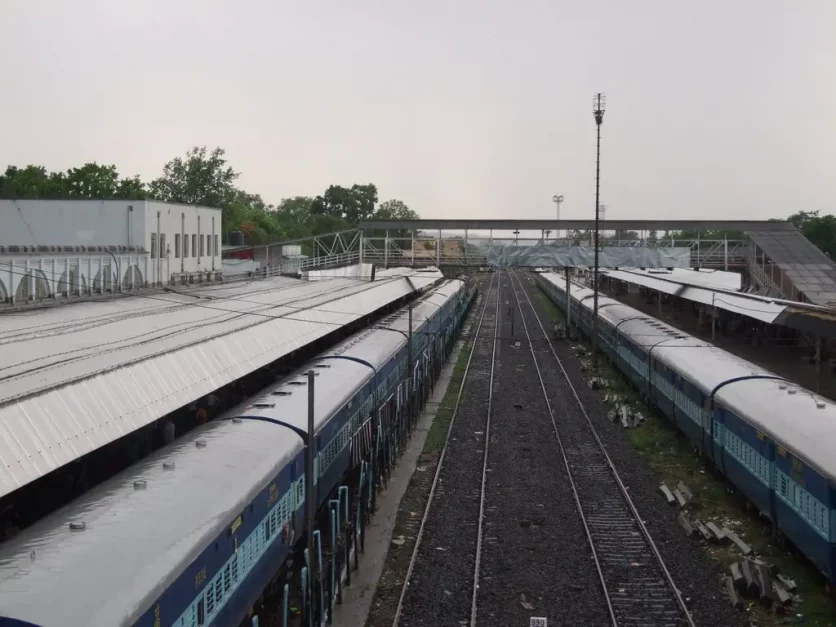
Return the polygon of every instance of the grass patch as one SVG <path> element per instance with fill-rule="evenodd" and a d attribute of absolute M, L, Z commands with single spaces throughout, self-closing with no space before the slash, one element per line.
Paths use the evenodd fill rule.
<path fill-rule="evenodd" d="M 699 516 L 704 522 L 713 521 L 727 525 L 743 538 L 762 559 L 779 567 L 783 573 L 795 580 L 799 588 L 800 600 L 795 601 L 787 616 L 779 616 L 755 603 L 748 603 L 748 614 L 760 625 L 836 625 L 836 610 L 825 588 L 824 578 L 806 558 L 792 548 L 776 546 L 770 525 L 726 480 L 717 470 L 700 456 L 695 446 L 659 411 L 646 405 L 636 391 L 612 365 L 603 359 L 599 363 L 600 375 L 609 381 L 607 392 L 614 392 L 645 415 L 645 422 L 641 427 L 623 430 L 631 444 L 643 457 L 658 481 L 673 489 L 682 480 L 696 496 L 696 502 L 689 505 L 691 516 Z M 713 559 L 726 567 L 741 558 L 735 546 L 717 546 L 705 544 L 703 548 Z M 565 322 L 565 316 L 539 288 L 535 294 L 552 320 Z M 589 351 L 591 347 L 585 342 L 580 343 Z M 660 492 L 660 507 L 665 503 Z"/>
<path fill-rule="evenodd" d="M 460 386 L 464 376 L 472 345 L 472 342 L 465 342 L 461 346 L 453 371 L 444 396 L 432 423 L 425 442 L 423 453 L 440 453 L 443 448 L 453 415 L 454 409 Z"/>

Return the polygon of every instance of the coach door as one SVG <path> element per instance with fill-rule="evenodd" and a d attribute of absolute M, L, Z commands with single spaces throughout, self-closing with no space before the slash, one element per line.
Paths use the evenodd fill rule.
<path fill-rule="evenodd" d="M 396 414 L 396 402 L 395 395 L 391 394 L 382 404 L 378 411 L 382 448 L 381 453 L 382 457 L 381 462 L 388 478 L 390 466 L 394 459 L 394 430 Z"/>

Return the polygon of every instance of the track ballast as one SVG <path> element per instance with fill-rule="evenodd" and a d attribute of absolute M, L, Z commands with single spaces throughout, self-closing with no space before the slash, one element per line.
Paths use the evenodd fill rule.
<path fill-rule="evenodd" d="M 530 297 L 525 286 L 515 272 L 495 272 L 483 299 L 479 322 L 448 435 L 392 626 L 481 625 L 527 625 L 531 617 L 546 617 L 550 624 L 681 627 L 695 624 L 678 589 L 567 374 Z"/>

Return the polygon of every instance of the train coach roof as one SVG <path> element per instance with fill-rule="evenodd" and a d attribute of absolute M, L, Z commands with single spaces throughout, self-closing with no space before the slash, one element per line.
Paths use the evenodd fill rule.
<path fill-rule="evenodd" d="M 661 345 L 653 350 L 654 357 L 666 365 L 676 370 L 694 384 L 706 395 L 712 393 L 717 386 L 727 381 L 744 377 L 764 377 L 777 376 L 771 372 L 707 342 L 688 336 L 690 340 L 683 340 L 680 345 Z"/>
<path fill-rule="evenodd" d="M 387 362 L 397 350 L 404 346 L 409 329 L 408 311 L 401 309 L 391 315 L 381 320 L 349 345 L 338 346 L 330 355 L 349 356 L 365 360 L 378 368 Z M 434 288 L 413 305 L 413 332 L 419 332 L 425 323 L 437 313 L 440 307 L 452 298 L 463 288 L 464 282 L 457 280 L 450 280 L 444 284 Z"/>
<path fill-rule="evenodd" d="M 312 368 L 319 376 L 315 376 L 315 427 L 318 433 L 331 417 L 334 411 L 348 402 L 362 386 L 370 382 L 374 374 L 396 350 L 405 344 L 406 338 L 400 333 L 373 327 L 357 334 L 351 338 L 316 358 L 312 365 L 307 365 L 270 390 L 267 394 L 245 407 L 245 413 L 279 420 L 307 432 L 307 369 Z M 442 295 L 448 300 L 455 292 L 453 284 L 435 289 L 432 293 Z M 433 315 L 439 309 L 435 306 L 425 305 L 421 308 L 415 306 L 419 317 L 426 313 Z M 402 326 L 405 331 L 408 325 L 405 320 Z M 431 302 L 440 303 L 440 299 L 436 298 Z M 370 363 L 374 370 L 364 363 Z M 348 356 L 353 359 L 341 359 Z M 350 405 L 349 410 L 354 411 Z"/>
<path fill-rule="evenodd" d="M 792 453 L 832 481 L 836 480 L 836 403 L 819 396 L 808 390 L 792 383 L 776 380 L 751 379 L 726 385 L 717 392 L 716 400 L 749 422 Z"/>
<path fill-rule="evenodd" d="M 300 438 L 287 429 L 256 421 L 216 421 L 196 430 L 97 487 L 0 546 L 0 616 L 19 618 L 45 627 L 78 625 L 109 627 L 133 624 L 174 580 L 256 495 L 302 448 Z M 69 522 L 78 520 L 86 524 L 84 531 L 70 531 Z M 145 480 L 145 489 L 135 489 L 134 481 Z M 175 462 L 174 470 L 163 469 L 163 462 Z M 197 439 L 206 442 L 205 447 L 196 447 Z"/>

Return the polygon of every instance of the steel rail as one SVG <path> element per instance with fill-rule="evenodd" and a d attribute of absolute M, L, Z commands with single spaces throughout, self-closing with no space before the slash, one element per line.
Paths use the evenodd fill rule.
<path fill-rule="evenodd" d="M 477 538 L 472 593 L 470 627 L 476 627 L 477 605 L 477 599 L 481 561 L 481 550 L 483 535 L 483 529 L 486 483 L 490 442 L 490 432 L 494 383 L 494 376 L 500 324 L 501 279 L 502 275 L 500 270 L 497 281 L 497 300 L 494 327 L 494 340 L 492 348 L 487 412 L 484 443 L 483 464 L 481 476 L 479 513 L 477 529 Z"/>
<path fill-rule="evenodd" d="M 548 343 L 549 348 L 578 407 L 585 418 L 585 422 L 609 471 L 632 515 L 633 521 L 640 530 L 664 577 L 674 596 L 688 627 L 695 627 L 695 623 L 680 592 L 627 489 L 620 477 L 580 398 L 552 344 Z M 575 499 L 592 552 L 614 627 L 618 627 L 619 619 L 610 594 L 602 563 L 595 545 L 594 537 L 583 509 L 579 493 L 573 476 L 574 472 L 569 462 L 551 405 L 543 378 L 517 292 L 514 287 L 514 293 L 523 323 L 529 345 L 554 428 L 555 435 L 561 452 Z M 544 336 L 548 338 L 546 330 L 526 290 L 516 272 L 511 272 L 512 288 L 515 277 Z"/>
<path fill-rule="evenodd" d="M 443 446 L 435 472 L 412 553 L 404 580 L 393 619 L 392 627 L 397 627 L 402 614 L 405 596 L 411 579 L 425 529 L 425 525 L 430 513 L 439 482 L 443 465 L 447 455 L 451 434 L 454 427 L 476 347 L 477 342 L 473 341 L 463 375 L 458 390 L 452 415 Z M 477 338 L 482 326 L 490 294 L 497 274 L 493 274 L 485 294 L 476 332 Z M 494 323 L 494 335 L 496 335 L 498 316 Z M 496 311 L 499 312 L 499 296 L 497 293 L 497 300 Z"/>

